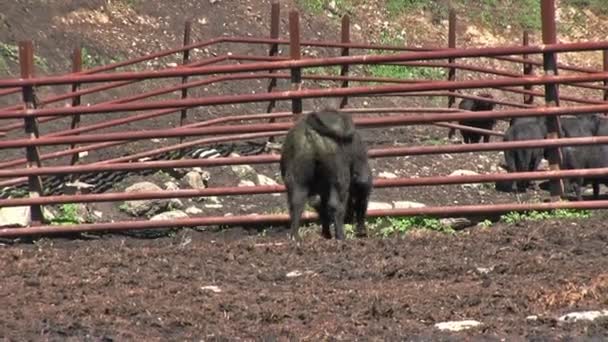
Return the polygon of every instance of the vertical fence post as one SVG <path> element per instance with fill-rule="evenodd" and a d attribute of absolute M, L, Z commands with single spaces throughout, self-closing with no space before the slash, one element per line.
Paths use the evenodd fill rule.
<path fill-rule="evenodd" d="M 557 40 L 556 35 L 555 10 L 555 4 L 554 0 L 541 0 L 541 7 L 542 29 L 543 44 L 555 44 Z M 555 52 L 543 52 L 543 67 L 545 75 L 554 76 L 558 74 L 557 63 L 557 58 Z M 545 84 L 545 107 L 559 106 L 558 88 L 558 84 Z M 547 139 L 553 139 L 559 138 L 560 124 L 558 116 L 547 116 L 546 121 L 548 130 Z M 559 170 L 562 158 L 560 148 L 550 148 L 548 151 L 548 157 L 549 165 L 551 170 Z M 550 181 L 550 193 L 552 202 L 560 199 L 564 191 L 562 178 Z"/>
<path fill-rule="evenodd" d="M 278 39 L 280 30 L 280 3 L 274 0 L 271 4 L 271 14 L 270 37 L 272 39 Z M 268 55 L 271 57 L 274 57 L 278 55 L 279 47 L 278 43 L 275 42 L 270 44 L 270 47 Z M 277 85 L 277 81 L 276 77 L 272 77 L 269 82 L 267 89 L 267 93 L 272 93 L 274 89 Z M 270 100 L 268 104 L 266 112 L 271 113 L 274 109 L 276 105 L 276 100 Z M 274 135 L 268 138 L 268 142 L 274 142 Z M 274 123 L 276 120 L 273 118 L 269 119 L 269 123 Z M 276 70 L 269 70 L 270 74 L 276 73 Z"/>
<path fill-rule="evenodd" d="M 454 8 L 450 8 L 449 13 L 449 21 L 448 44 L 448 48 L 456 48 L 456 13 Z M 456 70 L 452 65 L 448 70 L 448 81 L 455 81 L 456 77 Z M 448 98 L 448 103 L 447 105 L 449 109 L 454 105 L 455 101 L 455 96 L 451 95 Z M 456 128 L 450 128 L 448 135 L 448 139 L 452 139 L 456 132 Z M 448 63 L 455 63 L 455 58 L 448 58 Z M 454 93 L 454 91 L 450 89 L 449 93 Z"/>
<path fill-rule="evenodd" d="M 299 18 L 299 12 L 294 10 L 289 13 L 290 50 L 290 56 L 291 60 L 297 60 L 301 59 L 300 33 Z M 302 86 L 301 67 L 295 67 L 291 69 L 291 90 L 298 91 L 296 90 L 301 90 Z M 302 98 L 294 98 L 292 101 L 292 106 L 293 120 L 297 122 L 302 112 Z"/>
<path fill-rule="evenodd" d="M 184 31 L 183 42 L 183 46 L 187 46 L 191 44 L 191 21 L 189 20 L 185 22 Z M 181 110 L 180 119 L 180 128 L 184 125 L 187 118 L 188 111 L 187 107 Z M 182 62 L 184 66 L 188 64 L 190 60 L 190 49 L 186 49 L 183 51 Z M 186 99 L 188 96 L 188 88 L 183 88 L 181 91 L 181 99 Z M 188 76 L 182 76 L 182 84 L 188 83 Z M 185 149 L 180 149 L 179 155 L 183 156 L 185 152 Z M 181 136 L 179 139 L 180 143 L 183 143 L 185 137 Z"/>
<path fill-rule="evenodd" d="M 72 66 L 72 73 L 79 73 L 82 69 L 82 50 L 80 46 L 79 46 L 74 49 L 73 53 Z M 79 113 L 73 115 L 71 125 L 71 130 L 79 127 L 81 117 Z M 71 106 L 74 107 L 81 105 L 81 96 L 77 95 L 72 98 Z M 79 152 L 73 152 L 71 160 L 70 165 L 75 165 L 79 160 Z M 80 83 L 76 82 L 72 86 L 72 92 L 77 92 L 80 87 Z M 71 144 L 71 149 L 75 148 L 77 144 Z"/>
<path fill-rule="evenodd" d="M 349 15 L 345 15 L 342 17 L 341 28 L 341 43 L 350 43 L 350 19 Z M 349 66 L 350 65 L 346 64 L 341 66 L 340 76 L 348 76 L 349 70 Z M 343 108 L 347 106 L 348 102 L 348 96 L 344 96 L 340 103 L 339 108 Z M 349 47 L 343 47 L 341 52 L 341 56 L 349 56 Z M 344 88 L 348 88 L 349 84 L 348 80 L 343 80 L 341 87 Z"/>
<path fill-rule="evenodd" d="M 533 65 L 529 63 L 523 63 L 523 73 L 524 77 L 533 75 Z M 524 104 L 533 104 L 534 98 L 532 94 L 527 93 L 523 95 L 524 100 Z M 524 30 L 523 35 L 523 46 L 529 46 L 529 32 Z M 524 91 L 532 91 L 533 87 L 532 85 L 524 85 Z M 529 54 L 523 54 L 523 59 L 528 60 L 529 58 Z"/>
<path fill-rule="evenodd" d="M 608 50 L 603 50 L 603 70 L 604 72 L 608 72 Z M 603 92 L 603 99 L 604 101 L 608 101 L 608 89 L 604 89 Z M 608 87 L 608 80 L 604 80 L 603 83 L 604 87 Z"/>
<path fill-rule="evenodd" d="M 19 59 L 22 79 L 33 77 L 34 71 L 33 45 L 31 41 L 23 41 L 19 43 Z M 29 190 L 29 197 L 40 197 L 43 193 L 42 179 L 38 176 L 28 176 Z M 26 116 L 24 120 L 25 122 L 25 132 L 30 139 L 37 139 L 39 135 L 38 123 L 36 118 L 32 116 Z M 27 168 L 41 167 L 41 163 L 37 146 L 26 147 Z M 32 86 L 24 86 L 22 91 L 24 106 L 26 110 L 35 108 L 36 107 L 34 90 Z M 32 225 L 42 224 L 44 219 L 41 205 L 30 205 Z"/>

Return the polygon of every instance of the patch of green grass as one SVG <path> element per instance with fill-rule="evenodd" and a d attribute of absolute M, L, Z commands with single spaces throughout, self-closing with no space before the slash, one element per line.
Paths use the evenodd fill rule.
<path fill-rule="evenodd" d="M 608 8 L 606 0 L 562 0 L 560 4 L 563 6 L 570 6 L 575 8 L 579 10 L 589 9 L 597 14 L 601 14 L 604 15 L 608 14 Z"/>
<path fill-rule="evenodd" d="M 446 233 L 454 233 L 453 229 L 441 223 L 439 219 L 422 216 L 409 216 L 407 217 L 384 217 L 371 220 L 368 224 L 368 230 L 370 235 L 376 235 L 382 237 L 388 237 L 394 235 L 401 235 L 416 230 L 428 230 Z"/>
<path fill-rule="evenodd" d="M 424 67 L 390 64 L 378 64 L 366 66 L 367 73 L 374 77 L 385 78 L 412 79 L 420 79 L 435 80 L 444 79 L 446 76 L 446 72 L 444 68 Z M 380 42 L 383 45 L 398 46 L 405 46 L 404 38 L 391 36 L 388 32 L 384 31 L 381 33 Z M 378 50 L 374 51 L 368 51 L 368 54 L 394 54 L 394 51 L 386 50 Z"/>
<path fill-rule="evenodd" d="M 422 141 L 426 144 L 435 146 L 448 144 L 447 143 L 447 140 L 439 138 L 432 138 Z"/>
<path fill-rule="evenodd" d="M 372 65 L 368 68 L 371 75 L 375 77 L 386 78 L 411 79 L 416 79 L 439 80 L 445 78 L 445 71 L 443 68 L 421 67 L 394 65 Z"/>
<path fill-rule="evenodd" d="M 308 12 L 315 14 L 321 14 L 324 10 L 331 9 L 335 13 L 342 15 L 348 13 L 352 13 L 353 7 L 354 6 L 352 0 L 296 0 L 297 4 L 302 8 Z"/>
<path fill-rule="evenodd" d="M 424 7 L 431 1 L 425 0 L 386 0 L 386 8 L 390 15 L 395 15 L 403 13 L 408 11 L 417 10 Z"/>
<path fill-rule="evenodd" d="M 83 46 L 82 51 L 82 65 L 84 69 L 90 69 L 99 66 L 111 64 L 117 62 L 119 59 L 111 57 L 106 57 L 99 54 L 94 53 L 89 49 Z"/>
<path fill-rule="evenodd" d="M 11 74 L 11 71 L 9 67 L 9 63 L 14 63 L 19 64 L 19 46 L 4 43 L 0 43 L 0 72 L 8 74 Z M 34 65 L 44 71 L 48 70 L 49 68 L 48 64 L 44 58 L 34 55 Z"/>
<path fill-rule="evenodd" d="M 541 25 L 540 6 L 540 0 L 461 0 L 458 1 L 463 8 L 467 9 L 468 14 L 471 18 L 478 17 L 485 26 L 493 27 L 503 29 L 509 25 L 517 27 L 521 29 L 534 30 L 540 29 Z"/>
<path fill-rule="evenodd" d="M 72 203 L 68 203 L 60 206 L 59 211 L 56 216 L 51 222 L 52 225 L 64 225 L 79 224 L 80 220 L 78 212 L 77 205 Z"/>
<path fill-rule="evenodd" d="M 536 221 L 552 219 L 565 219 L 588 218 L 592 215 L 590 211 L 586 210 L 562 209 L 555 209 L 557 210 L 543 211 L 515 212 L 510 212 L 506 214 L 501 216 L 501 221 L 502 221 L 508 224 L 514 224 L 525 221 Z"/>
<path fill-rule="evenodd" d="M 303 69 L 304 73 L 310 75 L 329 75 L 333 76 L 340 75 L 341 67 L 342 66 L 335 65 L 333 66 L 328 66 L 312 67 Z"/>
<path fill-rule="evenodd" d="M 481 222 L 479 222 L 479 226 L 483 227 L 484 228 L 490 228 L 492 225 L 494 223 L 490 220 L 487 219 Z"/>

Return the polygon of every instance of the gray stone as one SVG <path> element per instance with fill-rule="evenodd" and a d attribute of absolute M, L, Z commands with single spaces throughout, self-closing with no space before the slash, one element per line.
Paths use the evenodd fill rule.
<path fill-rule="evenodd" d="M 25 206 L 21 207 L 6 207 L 0 209 L 0 227 L 27 227 L 31 222 L 31 212 L 29 206 Z"/>
<path fill-rule="evenodd" d="M 165 209 L 169 204 L 171 200 L 161 199 L 153 199 L 149 200 L 140 200 L 126 201 L 120 208 L 132 216 L 153 215 Z M 149 182 L 139 182 L 125 189 L 125 192 L 130 193 L 137 192 L 162 191 L 162 189 L 156 184 Z"/>
<path fill-rule="evenodd" d="M 456 230 L 463 229 L 471 226 L 475 224 L 470 220 L 466 218 L 443 218 L 439 220 L 441 224 L 449 227 Z"/>

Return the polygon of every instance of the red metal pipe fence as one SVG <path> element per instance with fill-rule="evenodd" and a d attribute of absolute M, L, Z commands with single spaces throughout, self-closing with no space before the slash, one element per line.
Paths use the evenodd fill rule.
<path fill-rule="evenodd" d="M 341 42 L 304 41 L 300 35 L 299 14 L 293 10 L 289 16 L 289 40 L 278 39 L 278 3 L 272 3 L 271 14 L 273 19 L 270 38 L 223 37 L 190 44 L 190 24 L 185 25 L 183 46 L 99 68 L 82 71 L 75 66 L 71 75 L 35 77 L 27 62 L 31 57 L 23 58 L 21 79 L 0 79 L 0 95 L 23 91 L 24 104 L 0 109 L 0 119 L 21 119 L 25 124 L 13 124 L 0 128 L 3 132 L 26 126 L 28 139 L 0 140 L 0 149 L 26 147 L 28 158 L 0 163 L 0 167 L 14 166 L 27 161 L 30 168 L 0 171 L 0 178 L 23 177 L 0 182 L 0 186 L 17 183 L 28 177 L 30 189 L 38 193 L 37 197 L 0 200 L 0 207 L 28 205 L 40 212 L 34 221 L 42 221 L 41 205 L 77 202 L 93 202 L 141 199 L 264 194 L 285 191 L 283 186 L 232 187 L 136 193 L 113 193 L 59 196 L 40 196 L 43 190 L 33 182 L 39 176 L 111 171 L 128 171 L 188 167 L 207 167 L 223 165 L 273 163 L 278 161 L 278 155 L 261 155 L 248 157 L 124 163 L 139 157 L 205 143 L 282 135 L 292 126 L 292 122 L 258 124 L 216 125 L 228 121 L 286 118 L 293 114 L 304 113 L 302 100 L 310 98 L 339 98 L 341 108 L 347 105 L 349 96 L 428 96 L 434 92 L 448 97 L 451 106 L 457 98 L 480 98 L 454 92 L 461 89 L 492 88 L 525 95 L 523 104 L 497 99 L 496 103 L 514 107 L 518 109 L 484 112 L 450 112 L 440 108 L 414 115 L 354 118 L 357 126 L 370 128 L 400 125 L 430 124 L 498 135 L 503 133 L 446 123 L 468 119 L 507 118 L 533 116 L 546 117 L 550 132 L 548 139 L 463 145 L 423 146 L 372 149 L 368 152 L 371 158 L 444 153 L 457 153 L 541 147 L 553 152 L 550 161 L 551 171 L 465 176 L 438 176 L 415 178 L 375 179 L 374 187 L 422 186 L 504 181 L 549 179 L 555 186 L 564 178 L 606 176 L 608 168 L 580 170 L 560 170 L 559 147 L 608 144 L 608 137 L 558 138 L 559 115 L 607 112 L 608 74 L 605 57 L 603 71 L 557 64 L 556 53 L 608 49 L 608 42 L 593 42 L 557 44 L 553 0 L 542 1 L 543 22 L 543 45 L 530 47 L 526 33 L 523 46 L 456 49 L 456 14 L 450 11 L 449 48 L 416 48 L 350 43 L 349 17 L 343 17 Z M 0 237 L 74 231 L 96 231 L 219 224 L 282 223 L 288 221 L 286 215 L 259 215 L 255 216 L 217 217 L 152 222 L 146 221 L 106 223 L 60 227 L 41 226 L 16 230 L 0 229 Z M 85 165 L 42 167 L 40 160 L 71 154 L 77 156 L 77 151 L 113 146 L 137 139 L 198 136 L 220 135 Z M 370 211 L 369 215 L 456 215 L 557 208 L 608 208 L 608 200 L 594 202 L 461 206 Z M 268 113 L 272 111 L 277 101 L 292 102 L 292 112 L 226 117 L 185 125 L 187 110 L 193 107 L 269 101 Z M 392 64 L 417 67 L 450 68 L 448 81 L 409 80 L 361 76 L 347 76 L 353 65 Z M 80 104 L 80 96 L 134 83 L 139 81 L 160 78 L 178 78 L 178 84 L 86 107 Z M 271 80 L 266 93 L 196 97 L 189 97 L 188 89 L 217 82 L 267 78 Z M 189 61 L 192 49 L 224 43 L 269 44 L 269 56 L 220 56 L 201 61 Z M 77 135 L 95 130 L 169 114 L 180 110 L 180 127 L 146 131 Z M 184 66 L 150 71 L 100 73 L 104 71 L 173 54 L 181 54 Z M 45 104 L 73 98 L 72 106 L 65 108 L 34 108 L 33 86 L 71 85 L 72 92 L 45 99 Z M 523 74 L 454 61 L 473 57 L 488 57 L 524 65 Z M 105 122 L 79 127 L 79 115 L 144 110 L 155 110 Z M 72 115 L 74 119 L 70 129 L 41 136 L 37 132 L 37 120 L 47 121 Z M 558 95 L 557 84 L 570 85 L 585 89 L 602 91 L 602 100 Z M 340 57 L 300 58 L 303 46 L 341 49 Z M 302 79 L 341 81 L 340 87 L 325 89 L 302 89 Z M 341 65 L 340 75 L 302 75 L 302 68 Z M 465 70 L 501 78 L 483 80 L 455 81 L 456 70 Z M 387 55 L 349 55 L 352 49 L 380 49 L 404 52 Z M 37 147 L 71 143 L 72 149 L 39 156 Z M 141 99 L 181 91 L 180 100 L 140 101 Z M 533 96 L 544 96 L 547 107 L 531 108 Z M 290 90 L 277 91 L 277 79 L 291 79 Z M 351 82 L 396 83 L 391 85 L 350 87 Z M 559 100 L 591 104 L 573 107 L 558 107 Z M 356 109 L 347 110 L 354 114 L 382 112 L 378 108 Z M 289 58 L 278 56 L 278 46 L 289 44 Z M 532 76 L 532 67 L 542 65 L 546 76 Z M 82 83 L 111 82 L 110 84 L 78 89 Z M 254 62 L 234 65 L 215 65 L 226 60 Z M 563 193 L 561 187 L 553 186 L 551 193 L 555 198 Z M 531 54 L 543 54 L 543 63 L 530 59 Z M 214 75 L 203 80 L 189 81 L 188 77 Z M 544 85 L 545 92 L 531 91 L 533 85 Z M 559 69 L 578 73 L 558 76 Z M 79 143 L 100 143 L 75 148 Z M 290 69 L 289 74 L 276 71 Z M 589 82 L 603 82 L 599 86 Z"/>

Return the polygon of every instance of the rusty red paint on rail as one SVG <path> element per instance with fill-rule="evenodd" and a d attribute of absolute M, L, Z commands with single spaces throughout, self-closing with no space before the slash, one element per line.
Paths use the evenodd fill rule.
<path fill-rule="evenodd" d="M 136 230 L 157 228 L 162 229 L 202 226 L 226 225 L 230 226 L 258 224 L 285 224 L 289 222 L 289 216 L 285 214 L 255 214 L 251 215 L 229 216 L 216 216 L 184 219 L 151 221 L 149 220 L 125 221 L 106 223 L 68 225 L 57 226 L 51 225 L 22 228 L 6 228 L 0 229 L 0 238 L 11 238 L 31 236 L 61 234 L 77 232 L 108 232 L 126 230 Z M 440 217 L 498 214 L 515 211 L 519 212 L 534 210 L 539 211 L 557 209 L 602 209 L 608 207 L 608 200 L 600 200 L 598 201 L 558 202 L 544 203 L 516 204 L 481 205 L 427 207 L 406 209 L 372 210 L 367 211 L 367 217 L 396 216 L 413 216 L 420 215 Z M 317 214 L 306 212 L 302 217 L 303 222 L 310 222 L 318 219 Z"/>
<path fill-rule="evenodd" d="M 250 72 L 290 68 L 353 64 L 374 64 L 378 63 L 455 58 L 480 57 L 487 57 L 514 54 L 525 54 L 547 52 L 566 52 L 600 50 L 608 48 L 608 42 L 584 42 L 580 43 L 553 44 L 538 46 L 520 46 L 468 49 L 455 49 L 402 53 L 387 55 L 363 55 L 292 60 L 272 62 L 251 63 L 239 65 L 225 65 L 188 69 L 178 68 L 166 70 L 134 72 L 120 72 L 103 74 L 81 75 L 50 76 L 27 79 L 0 79 L 0 88 L 62 84 L 99 82 L 189 76 L 222 73 Z"/>

